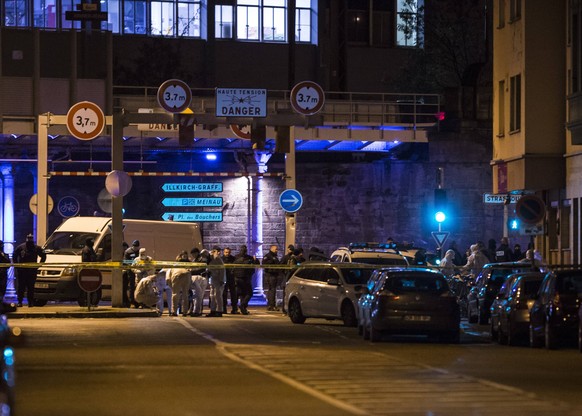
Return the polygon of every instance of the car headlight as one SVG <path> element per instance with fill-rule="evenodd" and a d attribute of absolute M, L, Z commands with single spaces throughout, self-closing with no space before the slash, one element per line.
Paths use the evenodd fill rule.
<path fill-rule="evenodd" d="M 76 276 L 77 272 L 76 268 L 72 267 L 67 267 L 63 269 L 62 275 L 65 276 Z"/>

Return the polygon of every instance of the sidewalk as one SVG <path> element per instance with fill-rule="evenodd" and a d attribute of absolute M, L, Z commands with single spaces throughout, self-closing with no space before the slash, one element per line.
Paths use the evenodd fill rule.
<path fill-rule="evenodd" d="M 7 317 L 11 319 L 42 318 L 117 318 L 140 317 L 157 317 L 156 309 L 148 309 L 120 308 L 112 307 L 110 303 L 103 302 L 97 307 L 91 307 L 90 311 L 87 307 L 81 307 L 75 302 L 68 303 L 65 302 L 61 303 L 50 303 L 41 307 L 29 307 L 25 305 L 19 308 L 14 312 L 8 313 Z"/>

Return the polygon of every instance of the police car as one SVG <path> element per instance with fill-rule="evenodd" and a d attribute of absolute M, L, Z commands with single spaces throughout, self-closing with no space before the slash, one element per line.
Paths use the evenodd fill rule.
<path fill-rule="evenodd" d="M 395 248 L 394 244 L 370 243 L 352 243 L 347 247 L 340 247 L 332 253 L 330 258 L 332 262 L 354 262 L 361 263 L 384 266 L 409 266 L 408 259 Z"/>

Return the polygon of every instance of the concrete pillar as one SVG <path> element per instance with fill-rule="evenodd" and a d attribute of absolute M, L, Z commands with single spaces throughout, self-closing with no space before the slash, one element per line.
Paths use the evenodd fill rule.
<path fill-rule="evenodd" d="M 253 176 L 252 193 L 252 211 L 253 215 L 252 228 L 252 245 L 251 250 L 252 254 L 262 261 L 264 251 L 263 244 L 263 176 Z M 265 297 L 263 287 L 263 270 L 259 269 L 255 274 L 253 280 L 253 297 L 251 301 L 254 303 L 265 303 Z M 257 173 L 267 173 L 267 163 L 272 154 L 261 152 L 255 152 L 255 158 Z"/>
<path fill-rule="evenodd" d="M 2 176 L 0 195 L 2 219 L 0 239 L 5 243 L 4 251 L 12 257 L 15 247 L 14 224 L 14 185 L 13 168 L 12 164 L 2 164 L 0 167 L 0 172 Z M 14 271 L 12 267 L 8 271 L 8 282 L 6 295 L 5 299 L 14 299 L 16 294 L 14 282 Z"/>

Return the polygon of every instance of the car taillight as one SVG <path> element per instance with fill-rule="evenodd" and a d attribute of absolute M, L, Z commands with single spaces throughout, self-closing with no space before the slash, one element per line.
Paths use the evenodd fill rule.
<path fill-rule="evenodd" d="M 382 297 L 389 300 L 398 300 L 399 298 L 399 296 L 392 292 L 388 290 L 384 290 L 380 292 L 381 297 Z"/>
<path fill-rule="evenodd" d="M 552 300 L 553 305 L 558 308 L 561 306 L 560 293 L 556 291 Z"/>

